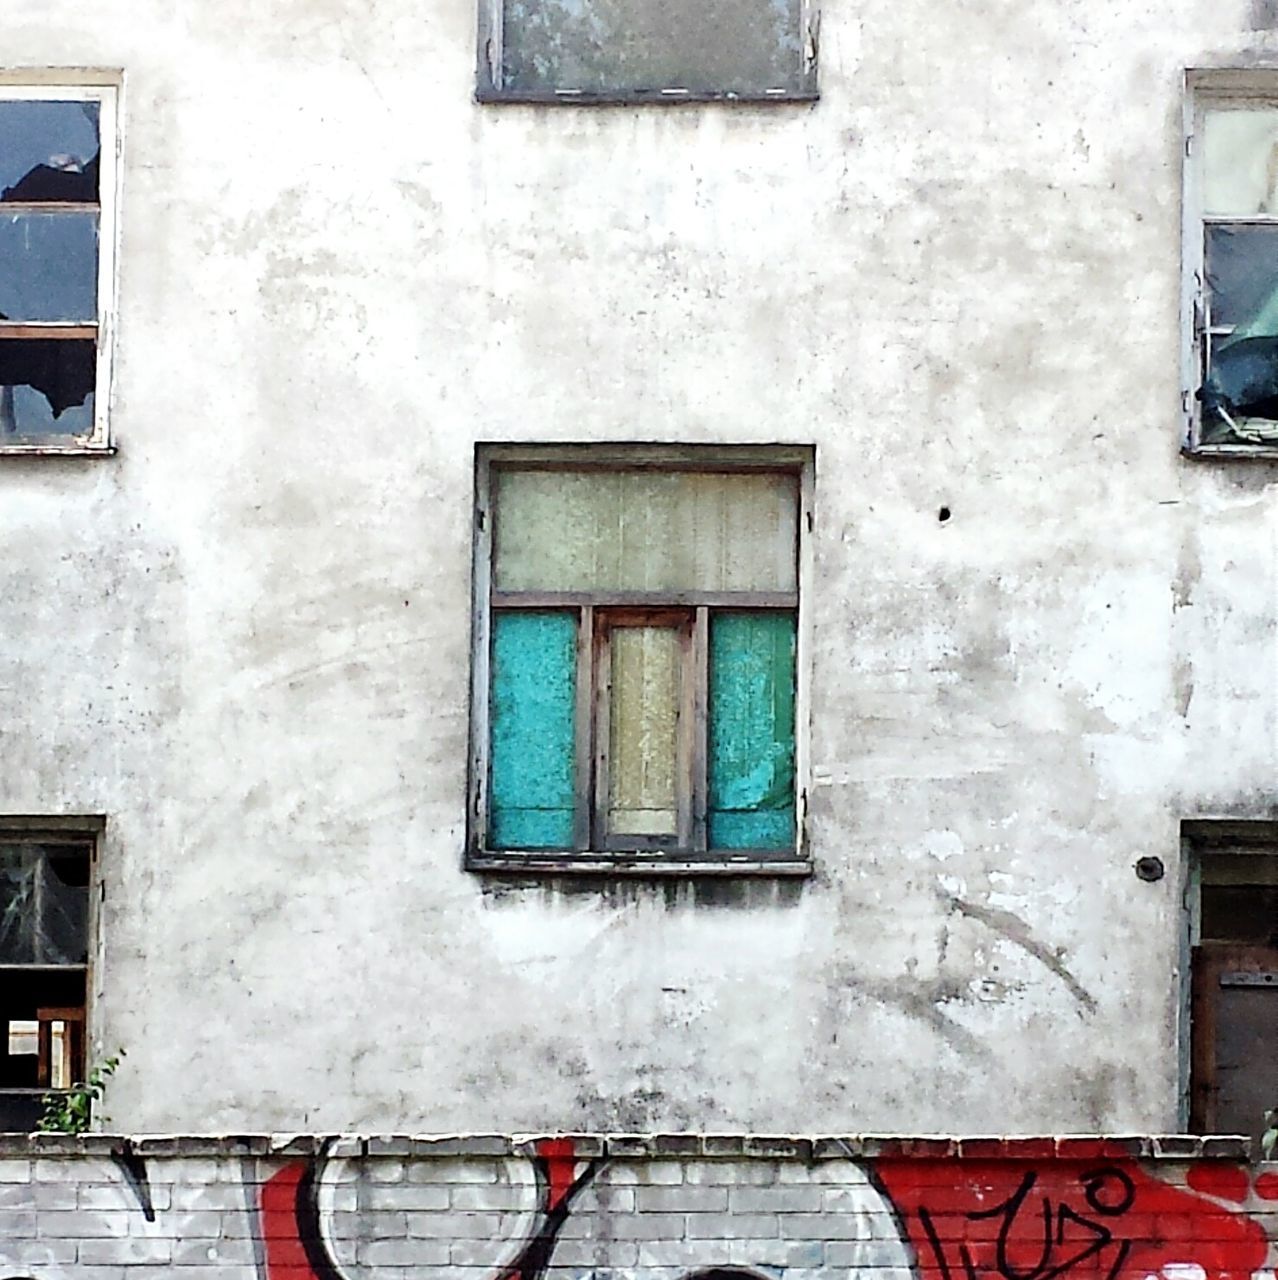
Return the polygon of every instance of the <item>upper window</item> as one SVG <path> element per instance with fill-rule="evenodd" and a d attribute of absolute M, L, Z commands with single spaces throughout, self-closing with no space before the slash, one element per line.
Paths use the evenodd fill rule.
<path fill-rule="evenodd" d="M 807 451 L 523 449 L 483 449 L 479 457 L 476 582 L 477 600 L 471 865 L 552 862 L 658 867 L 716 862 L 766 865 L 798 862 L 800 845 L 796 755 L 800 534 L 810 456 Z"/>
<path fill-rule="evenodd" d="M 480 0 L 479 96 L 481 100 L 552 101 L 735 99 L 809 99 L 816 96 L 816 0 Z"/>
<path fill-rule="evenodd" d="M 0 81 L 0 452 L 82 452 L 106 447 L 107 305 L 111 296 L 111 195 L 114 185 L 115 90 L 110 86 L 16 85 Z"/>

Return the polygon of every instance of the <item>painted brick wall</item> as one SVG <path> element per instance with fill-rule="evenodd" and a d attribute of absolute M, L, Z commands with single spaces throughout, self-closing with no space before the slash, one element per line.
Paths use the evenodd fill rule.
<path fill-rule="evenodd" d="M 37 1279 L 118 1280 L 127 1275 L 179 1274 L 202 1280 L 347 1280 L 427 1276 L 450 1280 L 747 1280 L 751 1277 L 821 1280 L 858 1274 L 878 1280 L 1050 1280 L 1067 1275 L 1112 1280 L 1273 1279 L 1278 1227 L 1278 1173 L 1245 1163 L 1244 1143 L 1229 1138 L 999 1139 L 784 1138 L 670 1134 L 662 1137 L 448 1138 L 0 1138 L 0 1276 Z"/>

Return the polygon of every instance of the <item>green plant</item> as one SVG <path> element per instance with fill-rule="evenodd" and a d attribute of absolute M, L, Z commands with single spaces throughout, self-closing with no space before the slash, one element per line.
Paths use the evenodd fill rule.
<path fill-rule="evenodd" d="M 94 1066 L 88 1073 L 85 1081 L 74 1083 L 68 1090 L 44 1095 L 42 1100 L 44 1112 L 37 1126 L 37 1132 L 52 1133 L 81 1134 L 88 1130 L 94 1103 L 104 1098 L 108 1082 L 118 1069 L 120 1060 L 127 1055 L 121 1047 L 115 1055 Z"/>
<path fill-rule="evenodd" d="M 1278 1108 L 1266 1110 L 1264 1118 L 1265 1128 L 1261 1138 L 1262 1159 L 1268 1160 L 1272 1158 L 1275 1146 L 1278 1142 Z"/>

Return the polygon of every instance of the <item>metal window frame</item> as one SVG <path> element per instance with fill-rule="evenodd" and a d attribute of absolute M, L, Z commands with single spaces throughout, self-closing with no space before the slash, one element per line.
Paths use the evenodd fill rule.
<path fill-rule="evenodd" d="M 611 90 L 587 91 L 570 87 L 535 90 L 511 89 L 502 83 L 505 0 L 479 0 L 475 99 L 482 104 L 521 104 L 575 106 L 608 105 L 674 105 L 696 103 L 809 103 L 818 100 L 818 62 L 820 23 L 819 0 L 800 0 L 801 72 L 799 89 L 778 88 L 752 92 L 696 91 L 674 86 L 643 90 Z"/>
<path fill-rule="evenodd" d="M 809 776 L 811 577 L 815 446 L 773 446 L 629 444 L 512 445 L 482 442 L 475 445 L 475 493 L 472 583 L 472 653 L 465 868 L 472 871 L 530 874 L 613 874 L 647 876 L 716 875 L 804 876 L 811 873 L 806 823 Z M 602 838 L 595 794 L 597 767 L 595 742 L 597 635 L 608 623 L 594 615 L 673 611 L 689 616 L 693 649 L 704 648 L 710 607 L 791 608 L 796 614 L 795 765 L 796 843 L 792 850 L 724 851 L 705 848 L 705 815 L 695 812 L 706 793 L 694 785 L 688 797 L 693 811 L 683 820 L 689 837 L 675 849 L 654 841 L 646 850 Z M 491 476 L 502 464 L 605 472 L 626 469 L 786 472 L 799 480 L 797 598 L 789 593 L 714 593 L 674 592 L 657 596 L 602 593 L 495 593 L 492 587 L 493 517 Z M 491 620 L 495 609 L 519 607 L 579 607 L 586 616 L 578 636 L 577 755 L 575 851 L 493 850 L 488 845 Z M 695 714 L 705 723 L 703 680 L 690 691 L 699 700 Z M 692 745 L 694 775 L 706 768 L 702 750 Z"/>
<path fill-rule="evenodd" d="M 1278 225 L 1278 215 L 1250 215 L 1246 217 L 1216 217 L 1205 214 L 1203 188 L 1203 118 L 1205 111 L 1228 106 L 1278 109 L 1278 64 L 1270 67 L 1232 68 L 1191 68 L 1184 73 L 1183 107 L 1182 194 L 1181 385 L 1182 453 L 1191 458 L 1210 460 L 1278 460 L 1278 441 L 1266 444 L 1203 443 L 1201 406 L 1196 395 L 1202 384 L 1206 357 L 1205 344 L 1210 341 L 1205 274 L 1206 226 L 1239 223 Z"/>
<path fill-rule="evenodd" d="M 96 353 L 93 424 L 88 434 L 43 435 L 0 441 L 0 457 L 27 456 L 98 456 L 114 454 L 110 414 L 118 265 L 118 215 L 121 177 L 120 150 L 121 144 L 120 109 L 124 73 L 113 70 L 76 68 L 0 70 L 0 101 L 29 100 L 95 101 L 99 104 L 100 162 L 99 176 Z M 70 327 L 50 322 L 21 328 L 62 329 Z"/>

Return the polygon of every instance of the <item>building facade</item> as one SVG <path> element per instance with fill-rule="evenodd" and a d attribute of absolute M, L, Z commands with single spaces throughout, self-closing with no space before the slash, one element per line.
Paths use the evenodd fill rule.
<path fill-rule="evenodd" d="M 1268 100 L 1278 103 L 1278 14 L 1267 0 L 1120 3 L 764 6 L 676 26 L 695 71 L 663 84 L 626 45 L 586 58 L 570 5 L 280 1 L 47 0 L 5 12 L 0 104 L 76 103 L 83 156 L 52 142 L 4 173 L 13 297 L 2 324 L 0 751 L 0 827 L 12 880 L 67 893 L 61 925 L 27 912 L 6 961 L 10 1103 L 125 1048 L 106 1111 L 121 1131 L 1168 1132 L 1190 1125 L 1195 1034 L 1230 1021 L 1216 987 L 1263 1021 L 1278 732 L 1278 524 L 1264 377 Z M 610 579 L 573 561 L 612 511 L 655 510 L 646 480 L 689 488 L 618 562 L 665 565 L 696 545 L 684 577 Z M 642 752 L 627 800 L 623 694 L 589 701 L 580 684 L 626 668 L 632 648 L 648 682 L 685 690 L 644 730 L 669 738 L 668 778 Z M 773 710 L 729 716 L 732 655 L 772 645 Z M 637 476 L 637 498 L 550 494 L 579 465 L 601 482 Z M 1217 967 L 1194 1003 L 1192 948 L 1205 937 L 1252 950 Z M 497 502 L 530 513 L 507 563 L 487 521 Z M 1232 1049 L 1212 1041 L 1198 1051 L 1209 1094 Z M 0 158 L 36 128 L 0 111 Z M 1250 933 L 1232 925 L 1239 900 L 1264 906 Z"/>

